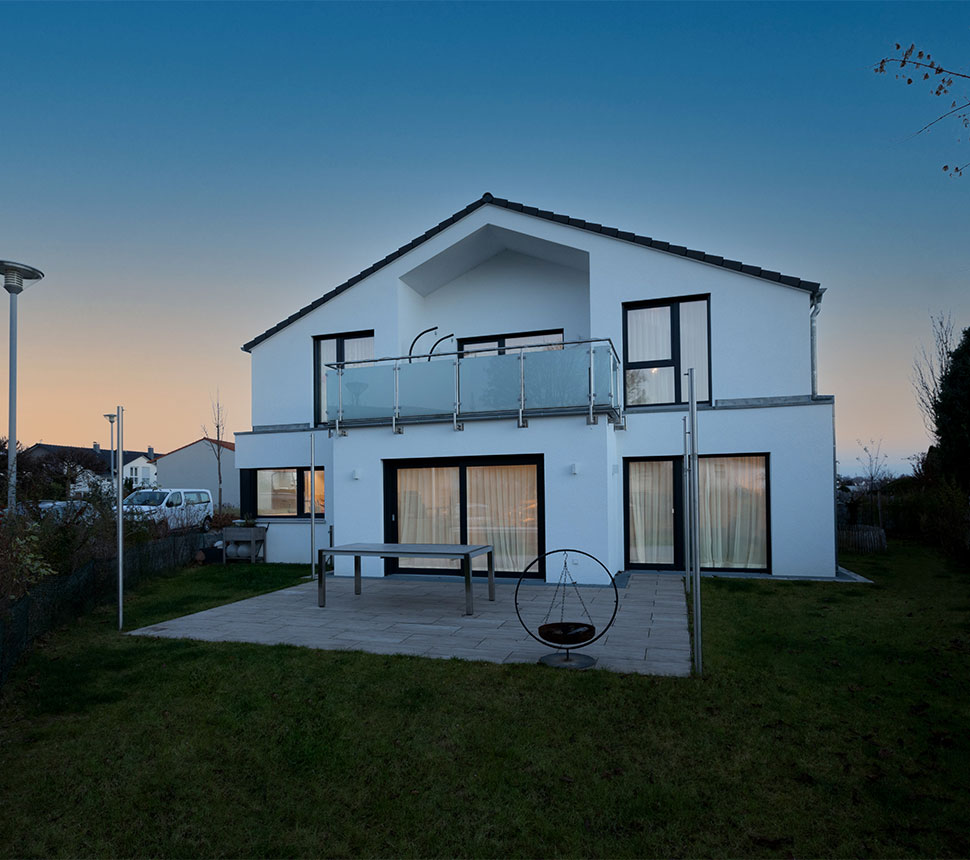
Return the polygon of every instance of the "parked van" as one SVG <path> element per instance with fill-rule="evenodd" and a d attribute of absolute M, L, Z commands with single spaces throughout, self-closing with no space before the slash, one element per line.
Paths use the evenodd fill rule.
<path fill-rule="evenodd" d="M 197 528 L 206 533 L 210 528 L 213 515 L 213 505 L 210 491 L 206 489 L 142 489 L 134 492 L 124 499 L 123 505 L 126 514 L 147 518 L 159 522 L 166 522 L 171 530 L 180 530 Z"/>

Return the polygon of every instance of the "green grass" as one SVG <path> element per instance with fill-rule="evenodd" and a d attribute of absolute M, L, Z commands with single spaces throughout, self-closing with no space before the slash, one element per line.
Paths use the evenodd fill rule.
<path fill-rule="evenodd" d="M 265 646 L 118 637 L 109 607 L 52 636 L 19 668 L 5 691 L 0 718 L 0 856 L 683 856 L 966 856 L 970 853 L 968 723 L 970 636 L 970 577 L 917 546 L 901 545 L 886 556 L 844 559 L 843 564 L 875 580 L 874 585 L 704 580 L 705 678 L 675 679 L 558 671 L 530 665 L 507 666 Z M 144 585 L 125 606 L 132 627 L 295 581 L 300 571 L 261 566 L 195 569 Z"/>

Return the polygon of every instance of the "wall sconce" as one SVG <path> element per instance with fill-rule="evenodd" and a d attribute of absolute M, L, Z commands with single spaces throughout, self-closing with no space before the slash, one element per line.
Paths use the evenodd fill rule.
<path fill-rule="evenodd" d="M 360 480 L 360 474 L 358 470 L 354 469 L 351 474 L 351 478 L 354 480 Z"/>
<path fill-rule="evenodd" d="M 571 466 L 570 470 L 571 474 L 575 476 L 579 474 L 578 465 L 577 463 L 572 463 Z"/>

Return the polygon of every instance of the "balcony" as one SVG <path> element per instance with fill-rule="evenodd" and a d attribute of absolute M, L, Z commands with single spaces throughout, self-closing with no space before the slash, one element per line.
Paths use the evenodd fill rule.
<path fill-rule="evenodd" d="M 622 403 L 618 356 L 610 340 L 569 341 L 553 348 L 530 346 L 507 350 L 501 355 L 493 349 L 381 359 L 371 361 L 326 365 L 323 425 L 340 432 L 354 426 L 389 426 L 398 433 L 405 424 L 449 422 L 458 430 L 466 420 L 513 418 L 524 428 L 530 417 L 561 415 L 584 415 L 589 423 L 595 423 L 600 414 L 613 422 L 621 421 Z"/>

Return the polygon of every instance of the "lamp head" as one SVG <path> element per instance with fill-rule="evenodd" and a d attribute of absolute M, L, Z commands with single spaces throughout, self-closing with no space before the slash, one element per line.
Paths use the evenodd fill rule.
<path fill-rule="evenodd" d="M 107 413 L 103 415 L 112 425 L 114 423 L 117 417 L 115 413 Z"/>
<path fill-rule="evenodd" d="M 14 262 L 0 260 L 0 273 L 4 278 L 4 287 L 8 293 L 15 295 L 22 292 L 26 282 L 41 280 L 44 276 L 43 272 L 30 266 Z"/>

